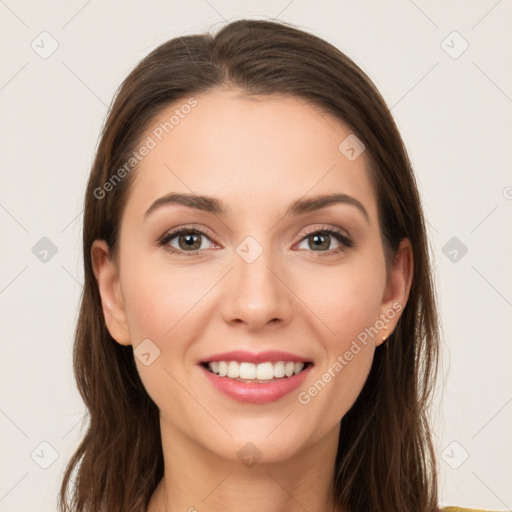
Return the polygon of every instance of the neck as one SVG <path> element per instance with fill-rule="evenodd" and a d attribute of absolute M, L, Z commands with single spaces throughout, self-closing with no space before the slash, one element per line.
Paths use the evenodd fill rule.
<path fill-rule="evenodd" d="M 147 512 L 212 512 L 216 511 L 231 512 L 243 510 L 247 512 L 281 512 L 285 510 L 289 512 L 342 512 L 335 505 L 333 494 L 334 467 L 339 433 L 339 425 L 320 440 L 283 460 L 245 465 L 236 458 L 224 458 L 196 444 L 189 438 L 165 423 L 161 418 L 162 445 L 164 453 L 165 474 L 152 496 Z"/>

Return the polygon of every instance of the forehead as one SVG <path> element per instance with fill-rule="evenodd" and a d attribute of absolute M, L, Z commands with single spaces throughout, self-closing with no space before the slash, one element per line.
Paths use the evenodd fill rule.
<path fill-rule="evenodd" d="M 337 192 L 354 196 L 365 205 L 371 217 L 376 215 L 375 197 L 368 173 L 369 160 L 364 151 L 355 159 L 347 158 L 346 147 L 352 145 L 354 136 L 347 125 L 303 99 L 277 95 L 266 95 L 251 99 L 236 90 L 217 90 L 178 101 L 162 110 L 150 124 L 141 141 L 151 147 L 135 169 L 127 209 L 145 210 L 156 198 L 173 191 L 202 194 L 219 198 L 233 210 L 264 205 L 266 209 L 274 207 L 281 209 L 300 197 Z M 267 201 L 271 194 L 272 202 Z"/>

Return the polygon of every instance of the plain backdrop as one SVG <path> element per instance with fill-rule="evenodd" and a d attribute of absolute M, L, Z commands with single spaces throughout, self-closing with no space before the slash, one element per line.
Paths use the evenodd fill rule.
<path fill-rule="evenodd" d="M 83 277 L 81 235 L 83 195 L 100 130 L 114 92 L 131 69 L 156 46 L 173 37 L 202 32 L 238 18 L 278 18 L 324 38 L 348 54 L 372 78 L 392 110 L 414 166 L 427 217 L 443 323 L 442 369 L 432 416 L 440 469 L 440 503 L 504 510 L 512 508 L 512 388 L 511 375 L 512 249 L 511 233 L 512 215 L 511 136 L 512 118 L 512 6 L 510 1 L 336 1 L 285 0 L 236 2 L 224 0 L 129 2 L 88 0 L 40 2 L 6 0 L 0 2 L 0 32 L 2 63 L 0 72 L 1 154 L 0 222 L 2 227 L 0 291 L 2 356 L 0 366 L 0 441 L 1 445 L 0 511 L 54 511 L 63 469 L 81 437 L 80 426 L 85 410 L 75 385 L 71 361 L 73 337 Z"/>

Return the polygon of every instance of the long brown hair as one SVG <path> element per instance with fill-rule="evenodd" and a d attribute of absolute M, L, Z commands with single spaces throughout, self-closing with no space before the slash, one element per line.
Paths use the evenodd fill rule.
<path fill-rule="evenodd" d="M 423 212 L 411 164 L 390 111 L 372 81 L 352 60 L 326 41 L 286 23 L 260 20 L 238 20 L 225 25 L 218 32 L 174 38 L 156 48 L 134 68 L 119 88 L 104 125 L 86 191 L 83 221 L 83 251 L 85 279 L 74 343 L 74 369 L 78 387 L 89 412 L 87 431 L 65 470 L 59 497 L 61 511 L 86 512 L 144 512 L 164 470 L 158 408 L 147 394 L 137 372 L 132 347 L 121 346 L 110 335 L 105 324 L 98 287 L 93 272 L 90 250 L 94 239 L 105 239 L 114 255 L 118 249 L 119 223 L 132 177 L 128 171 L 119 181 L 119 171 L 129 160 L 155 116 L 167 106 L 215 88 L 238 88 L 248 95 L 282 94 L 308 100 L 312 105 L 345 123 L 365 145 L 371 160 L 370 176 L 376 190 L 381 236 L 388 266 L 402 238 L 408 237 L 413 248 L 414 274 L 409 298 L 396 327 L 387 341 L 376 349 L 370 374 L 357 400 L 342 419 L 334 479 L 337 503 L 351 512 L 437 512 L 437 465 L 429 424 L 428 410 L 437 373 L 440 332 Z"/>

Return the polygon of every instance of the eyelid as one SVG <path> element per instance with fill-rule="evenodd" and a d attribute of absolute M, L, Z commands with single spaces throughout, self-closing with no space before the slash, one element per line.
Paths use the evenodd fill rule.
<path fill-rule="evenodd" d="M 310 226 L 306 228 L 301 232 L 303 236 L 301 240 L 306 236 L 312 233 L 315 233 L 319 231 L 334 231 L 344 236 L 348 239 L 352 241 L 350 234 L 345 230 L 336 226 L 332 225 L 320 224 L 315 224 L 317 225 Z"/>
<path fill-rule="evenodd" d="M 207 236 L 214 241 L 218 237 L 210 229 L 202 225 L 193 223 L 191 224 L 187 224 L 176 226 L 170 230 L 164 233 L 160 239 L 160 240 L 170 235 L 176 235 L 185 230 L 190 231 L 196 231 Z"/>

